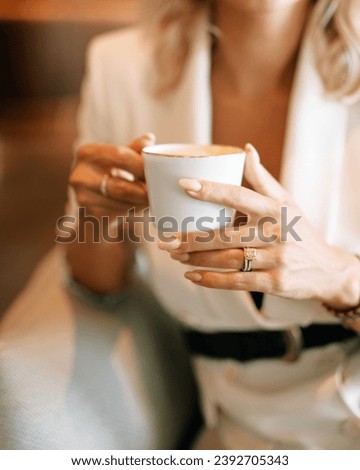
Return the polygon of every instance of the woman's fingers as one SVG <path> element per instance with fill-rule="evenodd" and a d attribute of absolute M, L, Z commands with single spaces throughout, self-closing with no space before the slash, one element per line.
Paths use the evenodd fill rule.
<path fill-rule="evenodd" d="M 250 144 L 246 144 L 245 147 L 246 155 L 246 159 L 244 172 L 244 176 L 247 181 L 255 191 L 263 195 L 274 199 L 280 202 L 284 202 L 288 200 L 289 196 L 287 192 L 271 174 L 266 169 L 260 162 L 260 157 L 254 146 Z"/>
<path fill-rule="evenodd" d="M 122 179 L 118 178 L 109 178 L 107 186 L 107 193 L 108 197 L 119 201 L 123 201 L 137 205 L 141 205 L 148 204 L 148 200 L 146 187 L 144 183 L 140 182 L 136 182 L 132 183 Z"/>
<path fill-rule="evenodd" d="M 145 146 L 154 145 L 156 141 L 156 138 L 154 134 L 149 132 L 137 138 L 130 143 L 129 146 L 131 148 L 137 152 L 141 152 L 142 150 Z"/>
<path fill-rule="evenodd" d="M 69 179 L 69 185 L 77 191 L 82 188 L 89 189 L 95 191 L 99 190 L 101 181 L 101 175 L 98 169 L 94 166 L 89 164 L 85 161 L 80 160 L 76 164 L 71 173 Z"/>
<path fill-rule="evenodd" d="M 148 133 L 139 137 L 126 146 L 118 146 L 99 144 L 91 144 L 85 145 L 78 149 L 76 163 L 70 175 L 69 184 L 74 188 L 79 206 L 87 208 L 92 214 L 105 215 L 123 215 L 133 208 L 140 209 L 148 206 L 147 190 L 145 182 L 143 160 L 140 153 L 143 147 L 155 143 L 155 135 Z"/>
<path fill-rule="evenodd" d="M 79 148 L 76 155 L 77 162 L 80 163 L 84 162 L 101 168 L 107 171 L 117 171 L 118 176 L 122 176 L 129 181 L 136 180 L 144 180 L 144 170 L 143 161 L 140 153 L 143 147 L 154 144 L 156 139 L 153 133 L 147 133 L 132 141 L 128 146 L 117 146 L 93 143 L 85 145 Z"/>
<path fill-rule="evenodd" d="M 272 199 L 247 188 L 240 186 L 230 185 L 209 181 L 193 179 L 180 179 L 179 184 L 186 192 L 190 196 L 195 199 L 216 203 L 224 206 L 231 207 L 242 213 L 257 217 L 275 214 L 278 208 L 278 204 Z"/>
<path fill-rule="evenodd" d="M 204 252 L 234 248 L 255 247 L 263 247 L 271 245 L 278 241 L 280 234 L 278 234 L 278 227 L 275 223 L 275 218 L 272 225 L 268 227 L 264 225 L 260 230 L 253 226 L 246 225 L 235 228 L 230 228 L 223 230 L 204 232 L 197 232 L 182 234 L 173 234 L 169 237 L 169 241 L 165 240 L 160 241 L 158 245 L 160 249 L 171 252 L 181 253 Z"/>
<path fill-rule="evenodd" d="M 136 199 L 134 195 L 131 201 L 131 195 L 128 193 L 124 194 L 123 197 L 113 198 L 101 194 L 91 190 L 84 188 L 80 188 L 76 193 L 77 202 L 80 207 L 85 207 L 89 208 L 95 205 L 99 207 L 101 206 L 105 208 L 114 210 L 122 213 L 131 209 L 135 207 L 137 209 L 140 207 L 148 207 L 148 202 L 146 198 L 143 202 Z"/>
<path fill-rule="evenodd" d="M 116 177 L 116 178 L 109 175 L 106 187 L 107 196 L 101 196 L 105 199 L 120 201 L 135 205 L 147 205 L 148 203 L 146 185 L 143 181 L 130 182 L 124 179 Z M 84 162 L 79 162 L 74 169 L 70 177 L 69 184 L 75 188 L 79 199 L 79 193 L 83 190 L 90 190 L 92 193 L 101 194 L 100 186 L 101 186 L 102 179 L 106 173 L 102 173 L 99 169 Z"/>
<path fill-rule="evenodd" d="M 245 148 L 247 156 L 246 160 L 244 176 L 253 189 L 249 189 L 242 186 L 229 185 L 202 180 L 192 179 L 180 179 L 179 184 L 186 192 L 192 198 L 216 203 L 236 209 L 239 212 L 249 215 L 251 218 L 263 216 L 272 216 L 277 215 L 279 208 L 279 204 L 289 200 L 289 195 L 287 192 L 260 163 L 260 159 L 256 150 L 251 144 L 247 144 Z"/>
<path fill-rule="evenodd" d="M 268 293 L 272 292 L 272 278 L 270 273 L 261 271 L 243 272 L 240 271 L 226 272 L 208 271 L 202 270 L 185 272 L 185 277 L 197 285 L 210 288 L 217 289 L 233 290 L 256 291 Z"/>
<path fill-rule="evenodd" d="M 134 175 L 135 179 L 144 180 L 144 170 L 143 161 L 141 155 L 133 149 L 126 146 L 115 146 L 100 144 L 88 144 L 79 148 L 76 155 L 78 163 L 84 163 L 96 166 L 106 171 L 111 171 L 112 168 L 120 168 L 125 170 Z"/>
<path fill-rule="evenodd" d="M 175 260 L 179 261 L 186 265 L 190 265 L 200 267 L 231 269 L 241 270 L 244 265 L 244 251 L 241 249 L 234 249 L 209 251 L 205 252 L 185 253 L 171 253 L 171 257 Z M 252 263 L 252 270 L 263 269 L 271 269 L 277 266 L 276 262 L 269 250 L 259 249 L 255 258 Z"/>

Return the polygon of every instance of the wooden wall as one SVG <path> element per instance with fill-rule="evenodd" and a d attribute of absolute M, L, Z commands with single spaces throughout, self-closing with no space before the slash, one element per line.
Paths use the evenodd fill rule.
<path fill-rule="evenodd" d="M 108 22 L 112 23 L 115 18 L 121 23 L 129 23 L 135 21 L 138 15 L 138 0 L 1 0 L 0 5 L 0 18 L 4 20 L 39 21 L 69 21 L 82 22 L 93 21 Z"/>
<path fill-rule="evenodd" d="M 89 40 L 94 36 L 105 31 L 129 26 L 135 23 L 138 17 L 138 2 L 134 0 L 1 0 L 0 5 L 0 99 L 16 97 L 43 96 L 54 96 L 78 93 L 84 69 L 84 54 Z"/>

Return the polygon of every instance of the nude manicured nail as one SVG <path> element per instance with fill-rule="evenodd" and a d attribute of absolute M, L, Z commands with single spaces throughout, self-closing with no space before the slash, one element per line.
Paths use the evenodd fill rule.
<path fill-rule="evenodd" d="M 125 180 L 130 182 L 134 182 L 135 180 L 135 176 L 131 173 L 125 170 L 117 168 L 112 168 L 111 171 L 111 176 L 115 178 L 121 178 Z"/>
<path fill-rule="evenodd" d="M 179 181 L 179 185 L 184 189 L 188 191 L 198 192 L 201 191 L 202 187 L 202 186 L 201 182 L 195 179 L 182 179 L 180 180 Z"/>
<path fill-rule="evenodd" d="M 159 248 L 163 250 L 169 251 L 170 250 L 174 250 L 178 249 L 181 245 L 181 240 L 177 238 L 173 240 L 168 242 L 160 241 L 158 245 Z"/>
<path fill-rule="evenodd" d="M 142 136 L 144 139 L 145 140 L 155 141 L 156 139 L 156 138 L 155 134 L 151 132 L 148 132 L 146 133 Z"/>
<path fill-rule="evenodd" d="M 201 281 L 202 277 L 202 275 L 196 272 L 186 272 L 185 275 L 186 278 L 191 281 L 197 282 Z"/>

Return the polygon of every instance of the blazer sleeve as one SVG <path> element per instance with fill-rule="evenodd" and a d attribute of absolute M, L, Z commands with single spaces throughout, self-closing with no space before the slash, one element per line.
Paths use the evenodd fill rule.
<path fill-rule="evenodd" d="M 90 43 L 86 54 L 85 69 L 85 74 L 82 85 L 77 121 L 78 135 L 75 145 L 76 148 L 84 144 L 94 142 L 109 143 L 111 139 L 109 133 L 110 126 L 108 113 L 106 112 L 108 99 L 104 71 L 103 57 L 100 50 L 97 39 Z"/>

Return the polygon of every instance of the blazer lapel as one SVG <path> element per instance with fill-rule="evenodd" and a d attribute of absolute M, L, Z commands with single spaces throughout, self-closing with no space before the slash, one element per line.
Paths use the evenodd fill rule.
<path fill-rule="evenodd" d="M 281 183 L 291 193 L 298 204 L 312 223 L 321 231 L 324 236 L 331 238 L 336 226 L 336 218 L 341 178 L 342 164 L 346 147 L 346 140 L 348 117 L 348 107 L 344 104 L 329 98 L 325 94 L 320 78 L 317 73 L 313 61 L 310 38 L 307 34 L 299 59 L 298 72 L 296 76 L 288 113 L 288 121 L 284 149 L 281 177 Z"/>
<path fill-rule="evenodd" d="M 346 148 L 349 108 L 344 104 L 327 97 L 313 62 L 311 39 L 307 34 L 299 59 L 298 70 L 295 80 L 289 108 L 281 176 L 281 183 L 288 190 L 311 223 L 316 227 L 329 242 L 335 240 L 339 229 L 338 222 L 343 166 Z M 273 323 L 281 322 L 284 328 L 285 323 L 305 325 L 314 322 L 331 322 L 332 320 L 317 301 L 298 301 L 266 295 L 263 304 L 263 313 Z M 284 312 L 288 312 L 287 321 Z"/>

